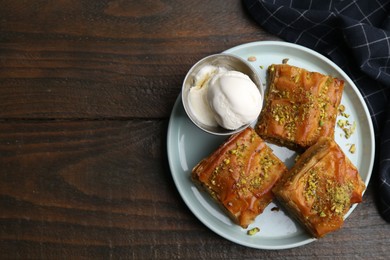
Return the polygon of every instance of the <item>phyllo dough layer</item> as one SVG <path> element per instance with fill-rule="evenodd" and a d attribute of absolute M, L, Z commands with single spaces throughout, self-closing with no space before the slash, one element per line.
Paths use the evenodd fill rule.
<path fill-rule="evenodd" d="M 342 227 L 343 222 L 343 218 L 353 203 L 358 203 L 362 201 L 362 196 L 365 186 L 356 168 L 346 156 L 334 140 L 329 138 L 321 138 L 317 143 L 305 151 L 299 158 L 291 170 L 280 179 L 273 189 L 273 191 L 276 197 L 292 216 L 302 223 L 313 236 L 319 238 Z"/>
<path fill-rule="evenodd" d="M 286 64 L 275 64 L 268 67 L 269 87 L 266 95 L 265 106 L 260 115 L 256 130 L 263 139 L 289 148 L 295 150 L 302 150 L 306 149 L 315 143 L 321 136 L 334 138 L 334 130 L 337 114 L 337 109 L 340 103 L 344 86 L 344 81 L 333 77 L 316 72 L 310 72 L 304 69 Z"/>
<path fill-rule="evenodd" d="M 273 199 L 272 188 L 277 181 L 287 169 L 283 162 L 274 155 L 272 151 L 253 129 L 249 127 L 243 131 L 232 136 L 214 152 L 195 166 L 192 172 L 192 178 L 194 182 L 204 188 L 226 211 L 233 221 L 242 227 L 245 228 L 260 214 Z"/>

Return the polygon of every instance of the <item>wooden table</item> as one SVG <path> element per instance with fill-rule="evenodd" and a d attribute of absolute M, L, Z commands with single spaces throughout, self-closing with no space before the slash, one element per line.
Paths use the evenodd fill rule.
<path fill-rule="evenodd" d="M 203 259 L 220 258 L 283 258 L 288 259 L 320 257 L 385 259 L 389 254 L 390 227 L 380 218 L 375 203 L 376 171 L 362 202 L 348 219 L 343 229 L 320 240 L 298 248 L 275 251 L 253 249 L 232 243 L 212 232 L 195 217 L 184 203 L 175 186 L 168 165 L 166 139 L 169 117 L 174 103 L 180 92 L 181 84 L 188 69 L 201 58 L 247 42 L 278 39 L 263 30 L 249 18 L 240 1 L 151 1 L 96 1 L 74 0 L 52 1 L 27 1 L 1 0 L 0 12 L 0 258 L 94 258 L 110 259 L 127 258 Z"/>

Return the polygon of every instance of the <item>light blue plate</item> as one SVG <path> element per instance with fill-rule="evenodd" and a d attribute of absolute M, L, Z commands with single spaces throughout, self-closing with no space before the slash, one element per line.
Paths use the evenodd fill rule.
<path fill-rule="evenodd" d="M 176 186 L 184 201 L 196 217 L 214 232 L 227 239 L 238 244 L 259 249 L 282 249 L 298 247 L 316 240 L 310 236 L 282 210 L 276 211 L 270 210 L 277 205 L 272 202 L 248 229 L 259 226 L 260 232 L 253 236 L 247 236 L 247 230 L 233 223 L 209 196 L 195 187 L 190 178 L 192 168 L 202 159 L 207 156 L 219 146 L 227 138 L 209 134 L 199 129 L 190 121 L 185 112 L 179 95 L 172 112 L 168 128 L 167 145 L 168 158 L 171 171 Z M 350 114 L 349 121 L 356 122 L 356 131 L 348 140 L 343 136 L 342 130 L 336 127 L 335 136 L 336 141 L 358 169 L 364 182 L 368 185 L 372 170 L 374 158 L 375 146 L 373 129 L 368 110 L 364 101 L 358 90 L 352 81 L 339 67 L 322 55 L 304 47 L 290 43 L 269 41 L 244 44 L 225 51 L 246 59 L 250 56 L 255 56 L 257 60 L 251 63 L 258 71 L 263 82 L 265 82 L 266 70 L 271 63 L 281 63 L 283 59 L 288 58 L 288 64 L 335 76 L 345 81 L 345 87 L 341 103 L 346 106 L 346 113 Z M 274 145 L 270 145 L 276 155 L 291 168 L 295 153 L 285 148 Z M 348 150 L 352 143 L 356 145 L 356 151 L 353 155 Z M 356 206 L 354 205 L 345 217 L 350 215 Z"/>

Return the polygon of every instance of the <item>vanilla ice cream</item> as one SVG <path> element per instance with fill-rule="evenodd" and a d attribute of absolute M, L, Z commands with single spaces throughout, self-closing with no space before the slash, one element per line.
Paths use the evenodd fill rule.
<path fill-rule="evenodd" d="M 191 111 L 198 121 L 205 125 L 213 127 L 220 125 L 222 127 L 229 130 L 234 130 L 244 125 L 255 121 L 260 113 L 262 106 L 262 97 L 255 83 L 245 74 L 238 71 L 230 71 L 223 67 L 219 67 L 210 65 L 206 65 L 195 75 L 192 87 L 190 89 L 188 97 L 189 105 Z"/>
<path fill-rule="evenodd" d="M 190 89 L 188 97 L 189 99 L 189 106 L 193 114 L 198 120 L 200 122 L 205 125 L 214 127 L 218 126 L 218 122 L 216 120 L 214 116 L 214 112 L 210 108 L 207 98 L 208 86 L 209 81 L 217 74 L 221 72 L 226 72 L 227 70 L 226 68 L 213 66 L 211 65 L 205 65 L 195 76 L 193 85 Z"/>
<path fill-rule="evenodd" d="M 208 87 L 207 98 L 210 109 L 214 112 L 214 117 L 218 124 L 226 129 L 233 130 L 256 120 L 260 113 L 262 106 L 262 97 L 255 83 L 246 75 L 237 71 L 223 71 L 213 76 L 208 83 Z"/>

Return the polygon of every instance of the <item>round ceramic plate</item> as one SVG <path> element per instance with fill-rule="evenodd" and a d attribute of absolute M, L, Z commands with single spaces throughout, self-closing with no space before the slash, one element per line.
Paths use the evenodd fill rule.
<path fill-rule="evenodd" d="M 167 144 L 168 159 L 173 179 L 181 196 L 194 215 L 209 228 L 221 236 L 235 243 L 250 247 L 262 249 L 285 249 L 304 245 L 316 240 L 306 233 L 302 227 L 293 220 L 282 210 L 270 210 L 278 205 L 273 202 L 270 204 L 248 229 L 244 229 L 233 223 L 210 197 L 207 193 L 199 190 L 192 182 L 190 178 L 192 168 L 202 159 L 215 150 L 227 138 L 209 134 L 196 127 L 188 118 L 183 108 L 180 95 L 175 104 L 171 115 L 168 129 Z M 347 140 L 342 129 L 336 126 L 335 133 L 335 140 L 358 169 L 364 182 L 368 185 L 373 166 L 375 145 L 373 129 L 368 110 L 360 93 L 352 81 L 339 67 L 322 55 L 307 48 L 290 43 L 269 41 L 244 44 L 230 49 L 224 52 L 237 55 L 245 59 L 251 56 L 256 57 L 256 61 L 250 63 L 258 71 L 263 82 L 266 82 L 266 70 L 269 65 L 275 63 L 282 63 L 282 59 L 288 59 L 288 64 L 301 67 L 305 69 L 335 76 L 345 81 L 345 86 L 341 103 L 346 107 L 345 112 L 349 117 L 339 116 L 337 120 L 341 119 L 356 124 L 356 130 Z M 296 152 L 278 146 L 270 145 L 276 155 L 285 162 L 288 167 L 292 166 Z M 247 235 L 247 230 L 258 226 L 261 231 L 253 236 Z M 349 150 L 353 143 L 357 150 L 352 154 Z M 346 216 L 347 218 L 357 205 L 354 205 Z"/>

